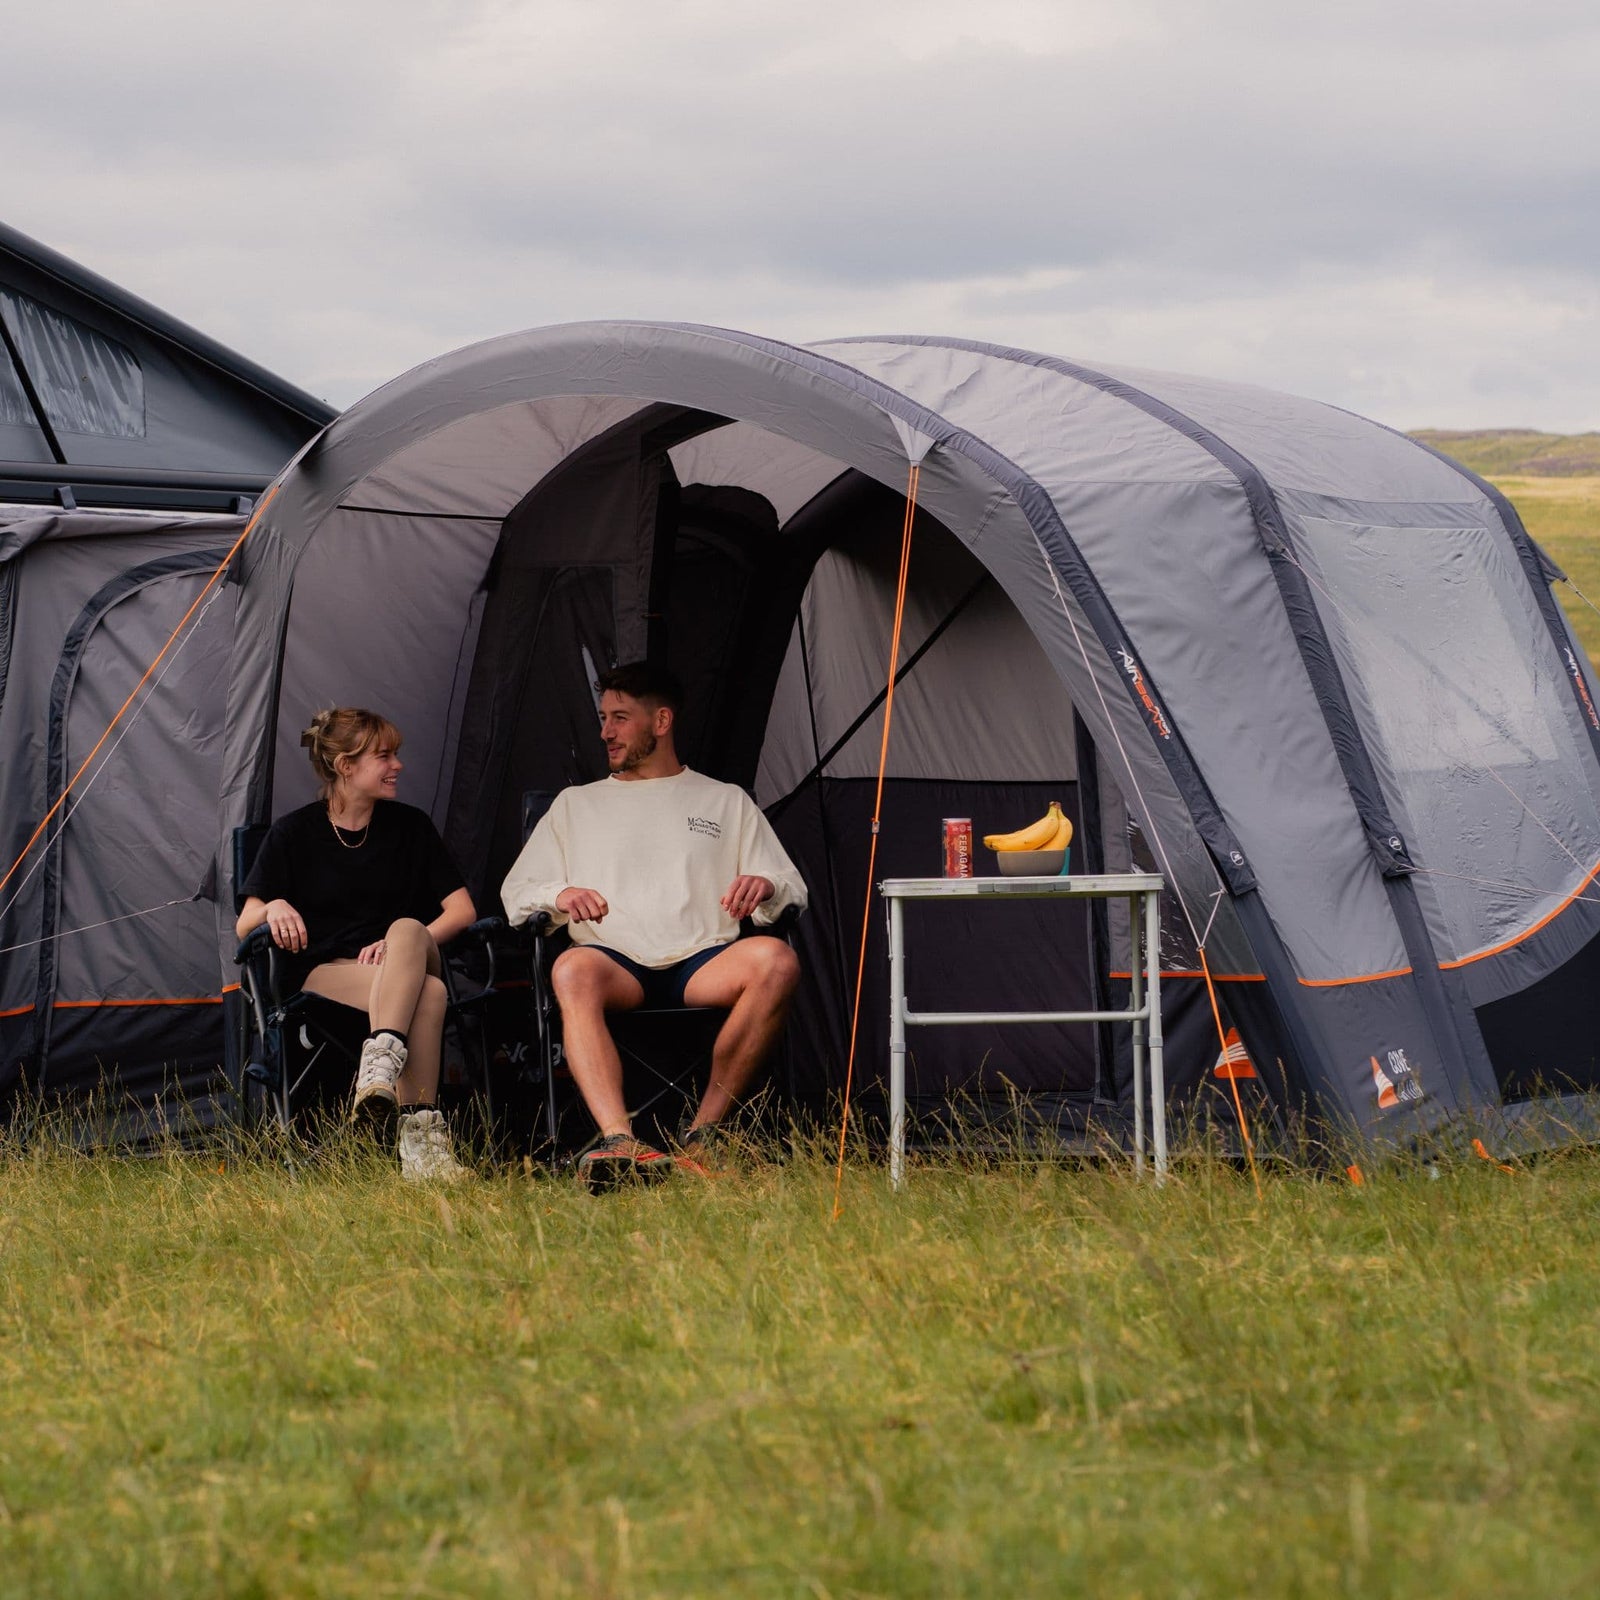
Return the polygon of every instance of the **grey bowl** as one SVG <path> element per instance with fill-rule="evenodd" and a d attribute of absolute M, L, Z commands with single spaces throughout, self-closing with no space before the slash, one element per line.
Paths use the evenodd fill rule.
<path fill-rule="evenodd" d="M 1001 875 L 1010 877 L 1033 876 L 1056 876 L 1062 873 L 1069 852 L 1067 848 L 1060 849 L 995 852 Z"/>

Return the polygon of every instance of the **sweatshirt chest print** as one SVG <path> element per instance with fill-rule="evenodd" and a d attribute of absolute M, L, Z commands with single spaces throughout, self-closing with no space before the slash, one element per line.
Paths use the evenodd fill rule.
<path fill-rule="evenodd" d="M 721 835 L 721 825 L 715 821 L 691 815 L 686 819 L 689 832 L 702 835 L 715 840 L 719 840 Z"/>

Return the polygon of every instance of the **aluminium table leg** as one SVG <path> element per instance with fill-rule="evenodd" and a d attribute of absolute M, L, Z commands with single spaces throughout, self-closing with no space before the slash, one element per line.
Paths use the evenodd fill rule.
<path fill-rule="evenodd" d="M 1134 1160 L 1136 1176 L 1143 1176 L 1145 1162 L 1145 1080 L 1144 1024 L 1137 1014 L 1142 1010 L 1144 999 L 1144 976 L 1141 947 L 1143 935 L 1142 898 L 1135 893 L 1126 897 L 1129 915 L 1131 952 L 1130 966 L 1131 1010 L 1135 1015 L 1132 1024 L 1133 1093 L 1134 1099 Z"/>
<path fill-rule="evenodd" d="M 892 1188 L 899 1191 L 904 1180 L 905 1136 L 905 1013 L 902 902 L 897 898 L 890 898 L 889 906 L 890 1025 L 890 1175 Z"/>
<path fill-rule="evenodd" d="M 1168 1166 L 1161 1003 L 1159 894 L 1152 891 L 1147 897 L 1146 912 L 1149 1008 L 1148 1049 L 1150 1081 L 1150 1104 L 1155 1173 L 1158 1184 L 1164 1181 Z"/>

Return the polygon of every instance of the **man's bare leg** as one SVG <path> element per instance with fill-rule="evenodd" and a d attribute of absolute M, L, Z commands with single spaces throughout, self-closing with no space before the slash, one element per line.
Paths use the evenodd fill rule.
<path fill-rule="evenodd" d="M 730 1011 L 714 1043 L 710 1080 L 689 1130 L 718 1122 L 743 1093 L 777 1038 L 800 975 L 799 962 L 786 942 L 774 936 L 753 936 L 735 942 L 693 974 L 685 989 L 685 1002 L 690 1005 L 724 1007 Z"/>
<path fill-rule="evenodd" d="M 632 975 L 600 951 L 575 946 L 563 952 L 552 965 L 551 984 L 561 1011 L 564 1053 L 571 1074 L 602 1136 L 632 1133 L 623 1094 L 623 1074 L 620 1058 L 605 1019 L 606 1010 L 635 1010 L 644 999 L 642 987 Z"/>

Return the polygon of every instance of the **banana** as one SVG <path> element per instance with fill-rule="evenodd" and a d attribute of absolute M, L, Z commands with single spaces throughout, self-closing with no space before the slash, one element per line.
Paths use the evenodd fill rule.
<path fill-rule="evenodd" d="M 1006 834 L 985 835 L 983 841 L 986 847 L 996 851 L 1035 850 L 1061 847 L 1055 842 L 1064 827 L 1068 839 L 1071 834 L 1071 824 L 1062 812 L 1058 802 L 1052 801 L 1046 814 L 1025 828 Z"/>
<path fill-rule="evenodd" d="M 1063 815 L 1054 838 L 1043 848 L 1050 849 L 1064 849 L 1069 846 L 1073 837 L 1073 825 L 1070 819 Z"/>

